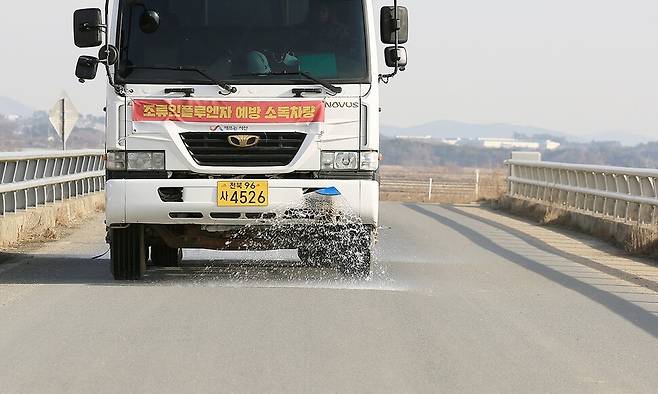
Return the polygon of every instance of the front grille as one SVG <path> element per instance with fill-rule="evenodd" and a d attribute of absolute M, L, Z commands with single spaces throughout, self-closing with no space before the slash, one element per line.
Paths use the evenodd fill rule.
<path fill-rule="evenodd" d="M 204 133 L 189 132 L 180 134 L 183 141 L 195 162 L 203 166 L 251 167 L 285 166 L 291 163 L 304 141 L 306 134 L 294 132 L 272 133 L 254 133 L 235 133 L 203 132 Z M 244 134 L 257 136 L 261 139 L 256 146 L 244 148 L 236 147 L 230 144 L 228 138 L 232 135 L 239 135 Z"/>

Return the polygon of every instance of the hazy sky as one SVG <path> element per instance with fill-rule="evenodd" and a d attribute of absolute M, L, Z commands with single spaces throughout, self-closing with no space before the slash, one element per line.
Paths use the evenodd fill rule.
<path fill-rule="evenodd" d="M 576 134 L 615 130 L 658 135 L 658 0 L 399 0 L 410 8 L 412 30 L 409 45 L 410 61 L 408 70 L 383 90 L 383 123 L 395 125 L 414 125 L 434 120 L 443 119 L 483 123 L 508 122 L 556 129 Z M 0 77 L 0 95 L 12 97 L 38 109 L 50 108 L 61 89 L 66 89 L 82 112 L 99 112 L 103 105 L 103 74 L 97 80 L 80 85 L 72 74 L 76 57 L 86 52 L 73 47 L 71 28 L 72 10 L 83 7 L 103 7 L 100 0 L 29 1 L 7 1 L 0 16 L 0 51 L 3 55 Z M 378 6 L 386 2 L 377 0 Z"/>

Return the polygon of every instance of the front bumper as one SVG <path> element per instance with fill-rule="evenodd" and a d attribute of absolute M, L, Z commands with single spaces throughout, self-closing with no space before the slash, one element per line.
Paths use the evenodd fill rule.
<path fill-rule="evenodd" d="M 108 181 L 106 185 L 106 221 L 108 225 L 117 225 L 129 223 L 158 224 L 233 225 L 263 224 L 263 220 L 254 218 L 254 214 L 260 213 L 277 214 L 277 217 L 282 217 L 281 213 L 314 204 L 319 200 L 321 209 L 330 209 L 346 216 L 354 216 L 367 225 L 378 225 L 379 182 L 367 180 L 306 180 L 274 179 L 269 180 L 269 207 L 221 208 L 217 206 L 217 180 L 206 179 L 117 179 Z M 158 188 L 183 188 L 183 202 L 163 202 L 160 197 Z M 330 197 L 321 196 L 309 190 L 334 187 L 340 192 L 340 196 Z M 235 218 L 222 217 L 228 213 L 241 215 Z M 190 214 L 191 218 L 181 218 L 181 213 Z M 301 219 L 281 219 L 297 223 Z M 274 219 L 279 225 L 280 219 Z"/>

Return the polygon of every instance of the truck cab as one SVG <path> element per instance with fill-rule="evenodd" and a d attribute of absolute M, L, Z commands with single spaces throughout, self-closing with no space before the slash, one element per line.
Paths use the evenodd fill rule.
<path fill-rule="evenodd" d="M 111 270 L 116 280 L 140 280 L 149 261 L 156 266 L 172 267 L 181 265 L 183 247 L 223 250 L 297 249 L 300 259 L 309 265 L 335 267 L 348 275 L 369 276 L 378 220 L 379 198 L 379 88 L 406 66 L 406 50 L 399 45 L 407 41 L 407 9 L 396 5 L 380 10 L 380 33 L 376 32 L 375 13 L 371 0 L 123 0 L 106 2 L 105 11 L 85 8 L 74 13 L 74 39 L 79 48 L 100 47 L 98 57 L 80 56 L 75 71 L 81 82 L 95 77 L 99 66 L 106 71 L 106 221 L 111 252 Z M 379 74 L 377 36 L 390 45 L 383 53 L 391 73 Z"/>

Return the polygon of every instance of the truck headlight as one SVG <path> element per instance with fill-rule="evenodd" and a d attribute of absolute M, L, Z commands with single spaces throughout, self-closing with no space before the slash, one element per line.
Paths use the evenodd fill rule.
<path fill-rule="evenodd" d="M 127 154 L 127 169 L 130 170 L 140 171 L 147 170 L 165 170 L 165 153 L 163 152 L 128 151 Z"/>
<path fill-rule="evenodd" d="M 358 156 L 356 152 L 336 152 L 334 160 L 334 168 L 337 170 L 354 170 L 358 169 Z"/>
<path fill-rule="evenodd" d="M 322 152 L 321 157 L 321 170 L 358 170 L 359 165 L 358 162 L 359 157 L 357 152 Z"/>
<path fill-rule="evenodd" d="M 107 152 L 106 169 L 109 170 L 126 170 L 126 151 L 119 151 L 117 152 Z"/>
<path fill-rule="evenodd" d="M 360 170 L 365 171 L 377 171 L 379 164 L 379 152 L 361 152 L 339 151 L 337 152 L 321 152 L 321 170 L 329 170 L 356 171 Z"/>
<path fill-rule="evenodd" d="M 121 171 L 129 170 L 134 171 L 157 170 L 165 170 L 165 153 L 161 151 L 156 152 L 144 151 L 113 151 L 107 153 L 106 167 L 108 170 Z"/>

